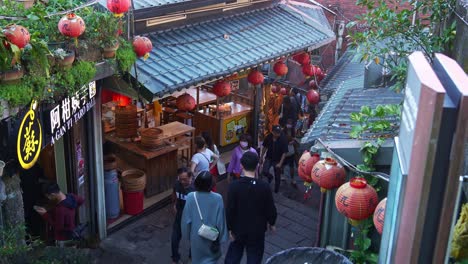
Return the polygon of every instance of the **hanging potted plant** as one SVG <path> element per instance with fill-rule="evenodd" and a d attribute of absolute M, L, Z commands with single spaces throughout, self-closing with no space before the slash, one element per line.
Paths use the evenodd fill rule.
<path fill-rule="evenodd" d="M 71 68 L 73 63 L 75 60 L 75 52 L 71 50 L 67 50 L 60 48 L 53 50 L 53 54 L 56 61 L 56 64 L 63 69 L 67 69 Z"/>

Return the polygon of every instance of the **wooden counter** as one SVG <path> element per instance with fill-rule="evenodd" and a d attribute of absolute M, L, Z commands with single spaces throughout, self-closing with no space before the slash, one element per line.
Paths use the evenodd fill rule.
<path fill-rule="evenodd" d="M 149 197 L 168 190 L 172 188 L 176 178 L 176 171 L 178 166 L 177 159 L 178 146 L 174 144 L 169 144 L 158 149 L 154 150 L 149 150 L 142 147 L 139 142 L 131 142 L 123 141 L 119 138 L 115 137 L 113 133 L 105 135 L 105 139 L 111 143 L 113 153 L 121 160 L 133 167 L 142 170 L 146 173 L 147 179 L 145 192 L 145 196 Z"/>
<path fill-rule="evenodd" d="M 219 146 L 225 146 L 233 143 L 238 142 L 239 137 L 242 133 L 246 133 L 250 128 L 252 107 L 244 104 L 236 103 L 230 103 L 232 111 L 229 115 L 224 115 L 219 118 L 215 115 L 207 111 L 201 110 L 195 113 L 194 121 L 197 129 L 197 135 L 203 131 L 209 131 L 213 138 L 214 143 Z"/>

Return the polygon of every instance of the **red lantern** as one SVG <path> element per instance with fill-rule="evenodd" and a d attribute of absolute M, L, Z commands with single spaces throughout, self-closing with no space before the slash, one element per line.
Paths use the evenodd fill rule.
<path fill-rule="evenodd" d="M 29 43 L 30 39 L 30 35 L 27 29 L 22 26 L 14 24 L 6 26 L 3 32 L 7 40 L 11 43 L 15 45 L 19 48 L 21 49 L 23 48 Z"/>
<path fill-rule="evenodd" d="M 299 160 L 298 163 L 298 174 L 304 181 L 308 182 L 311 182 L 311 180 L 309 181 L 310 175 L 310 170 L 309 173 L 306 173 L 307 164 L 307 160 L 311 158 L 311 154 L 310 152 L 306 150 L 302 155 Z"/>
<path fill-rule="evenodd" d="M 216 82 L 213 87 L 213 93 L 219 97 L 223 97 L 229 95 L 231 92 L 231 87 L 230 83 L 226 81 L 221 80 L 217 82 Z"/>
<path fill-rule="evenodd" d="M 273 68 L 274 71 L 277 76 L 283 76 L 287 74 L 288 72 L 288 68 L 285 63 L 280 61 L 275 64 Z"/>
<path fill-rule="evenodd" d="M 307 92 L 306 97 L 310 105 L 311 104 L 318 104 L 320 99 L 320 96 L 317 90 L 312 89 Z"/>
<path fill-rule="evenodd" d="M 360 221 L 365 219 L 369 217 L 373 214 L 375 209 L 377 205 L 378 197 L 376 192 L 374 188 L 367 184 L 367 181 L 363 178 L 352 178 L 349 182 L 344 184 L 337 190 L 335 198 L 335 203 L 337 208 L 339 212 L 349 219 L 350 223 L 354 226 L 359 225 Z"/>
<path fill-rule="evenodd" d="M 311 172 L 313 167 L 320 159 L 320 155 L 317 153 L 313 153 L 308 155 L 308 159 L 300 161 L 299 162 L 299 176 L 305 181 L 310 183 L 313 181 L 311 176 Z"/>
<path fill-rule="evenodd" d="M 107 0 L 107 8 L 113 13 L 115 17 L 122 17 L 123 15 L 123 13 L 125 13 L 128 11 L 131 4 L 130 0 Z"/>
<path fill-rule="evenodd" d="M 85 24 L 83 20 L 80 16 L 75 15 L 74 13 L 70 13 L 61 18 L 58 24 L 58 28 L 62 35 L 70 37 L 75 38 L 79 37 L 85 30 Z"/>
<path fill-rule="evenodd" d="M 309 88 L 312 89 L 316 89 L 318 88 L 317 83 L 313 78 L 309 83 Z"/>
<path fill-rule="evenodd" d="M 184 111 L 192 111 L 195 107 L 196 106 L 196 102 L 194 98 L 189 94 L 185 93 L 185 94 L 179 96 L 176 100 L 176 105 L 179 110 Z"/>
<path fill-rule="evenodd" d="M 136 36 L 133 41 L 133 45 L 134 49 L 135 52 L 138 57 L 143 57 L 147 58 L 152 50 L 153 47 L 152 44 L 151 40 L 149 38 L 141 36 Z"/>
<path fill-rule="evenodd" d="M 314 66 L 309 64 L 305 64 L 304 66 L 303 64 L 302 71 L 305 76 L 313 76 L 313 74 L 315 70 L 314 71 Z"/>
<path fill-rule="evenodd" d="M 279 92 L 280 94 L 285 96 L 288 95 L 288 89 L 284 87 L 282 87 Z"/>
<path fill-rule="evenodd" d="M 300 64 L 303 65 L 310 64 L 310 57 L 308 53 L 303 53 L 296 55 L 292 58 Z"/>
<path fill-rule="evenodd" d="M 271 92 L 276 94 L 280 91 L 280 87 L 275 85 L 272 85 L 271 88 Z"/>
<path fill-rule="evenodd" d="M 262 73 L 256 70 L 252 70 L 249 74 L 247 78 L 249 83 L 251 83 L 253 85 L 258 85 L 263 83 L 264 81 L 264 77 Z"/>
<path fill-rule="evenodd" d="M 327 158 L 324 160 L 318 161 L 313 167 L 311 173 L 312 180 L 321 187 L 321 192 L 326 192 L 327 190 L 337 188 L 345 182 L 346 178 L 346 173 L 344 167 L 332 158 Z"/>
<path fill-rule="evenodd" d="M 385 211 L 387 198 L 384 198 L 377 206 L 374 213 L 373 218 L 374 225 L 379 234 L 382 234 L 383 226 L 384 225 Z"/>

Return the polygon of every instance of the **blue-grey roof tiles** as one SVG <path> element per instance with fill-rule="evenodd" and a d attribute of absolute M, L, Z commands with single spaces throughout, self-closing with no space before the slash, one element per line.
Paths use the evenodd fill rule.
<path fill-rule="evenodd" d="M 137 61 L 139 81 L 144 84 L 149 91 L 158 97 L 205 81 L 224 76 L 309 47 L 315 45 L 325 45 L 333 40 L 334 36 L 317 29 L 322 26 L 300 18 L 294 12 L 282 5 L 276 5 L 271 7 L 252 11 L 222 18 L 149 34 L 153 47 L 150 58 L 145 61 L 141 59 Z M 323 12 L 320 8 L 314 12 Z"/>
<path fill-rule="evenodd" d="M 364 65 L 353 61 L 353 52 L 346 52 L 335 67 L 329 74 L 322 84 L 321 93 L 327 92 L 332 94 L 330 98 L 325 103 L 320 113 L 311 127 L 301 140 L 301 144 L 310 144 L 318 138 L 327 141 L 347 140 L 351 139 L 349 134 L 354 123 L 350 120 L 350 113 L 359 112 L 362 106 L 369 106 L 374 109 L 377 105 L 397 104 L 401 103 L 403 99 L 403 95 L 390 90 L 389 88 L 378 88 L 368 89 L 364 88 Z M 395 116 L 388 119 L 398 126 L 399 122 Z M 363 134 L 362 138 L 370 138 L 375 136 L 375 134 Z"/>

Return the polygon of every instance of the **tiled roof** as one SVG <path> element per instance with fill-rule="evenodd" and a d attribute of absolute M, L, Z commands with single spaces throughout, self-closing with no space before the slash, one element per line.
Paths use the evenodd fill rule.
<path fill-rule="evenodd" d="M 359 112 L 362 106 L 369 106 L 374 109 L 377 105 L 396 104 L 401 103 L 403 96 L 401 93 L 396 93 L 386 88 L 382 88 L 364 89 L 364 65 L 356 62 L 352 61 L 353 53 L 347 52 L 327 77 L 326 82 L 320 92 L 334 93 L 331 97 L 325 104 L 322 110 L 312 126 L 304 136 L 301 142 L 303 144 L 311 144 L 319 137 L 323 140 L 328 141 L 347 140 L 351 139 L 349 135 L 351 128 L 354 124 L 350 119 L 350 113 Z M 363 139 L 375 136 L 371 134 L 364 134 Z M 391 121 L 399 123 L 394 117 Z"/>
<path fill-rule="evenodd" d="M 245 69 L 309 47 L 317 48 L 330 42 L 335 38 L 321 30 L 317 30 L 323 25 L 313 24 L 306 20 L 301 19 L 290 10 L 281 5 L 276 5 L 271 7 L 209 21 L 149 34 L 154 47 L 147 61 L 137 60 L 139 81 L 154 95 L 159 96 L 210 80 L 231 74 L 237 71 Z"/>
<path fill-rule="evenodd" d="M 133 0 L 134 8 L 137 10 L 147 8 L 163 6 L 173 4 L 192 1 L 193 0 Z"/>

